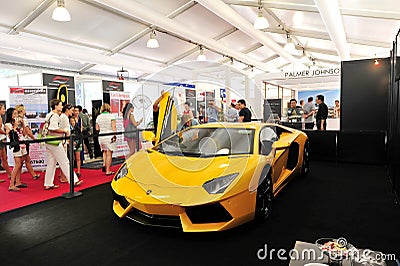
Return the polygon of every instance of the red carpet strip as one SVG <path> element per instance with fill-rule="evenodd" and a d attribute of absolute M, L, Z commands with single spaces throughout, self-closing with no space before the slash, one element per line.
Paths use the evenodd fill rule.
<path fill-rule="evenodd" d="M 4 179 L 7 181 L 0 184 L 0 213 L 12 210 L 61 196 L 62 194 L 70 191 L 70 187 L 69 183 L 59 183 L 58 173 L 58 169 L 55 176 L 54 183 L 60 186 L 56 189 L 44 190 L 44 172 L 40 172 L 40 178 L 35 181 L 29 173 L 23 173 L 21 176 L 21 182 L 27 184 L 28 188 L 21 188 L 19 192 L 8 191 L 9 185 L 9 180 L 6 174 L 1 174 L 0 179 Z M 99 169 L 85 169 L 81 168 L 81 178 L 84 182 L 84 183 L 74 188 L 74 191 L 81 191 L 85 189 L 106 183 L 111 181 L 114 175 L 107 175 Z M 119 168 L 120 165 L 111 166 L 111 171 L 116 172 Z"/>

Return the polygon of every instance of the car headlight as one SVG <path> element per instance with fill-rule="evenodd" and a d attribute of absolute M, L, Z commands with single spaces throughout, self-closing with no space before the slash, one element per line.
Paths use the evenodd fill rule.
<path fill-rule="evenodd" d="M 125 163 L 119 170 L 117 174 L 115 175 L 114 180 L 116 181 L 121 178 L 127 175 L 128 173 L 127 165 Z"/>
<path fill-rule="evenodd" d="M 207 181 L 203 184 L 203 188 L 210 194 L 214 194 L 223 193 L 226 189 L 239 174 L 240 173 L 235 173 L 227 175 L 221 177 L 215 178 L 211 180 Z"/>

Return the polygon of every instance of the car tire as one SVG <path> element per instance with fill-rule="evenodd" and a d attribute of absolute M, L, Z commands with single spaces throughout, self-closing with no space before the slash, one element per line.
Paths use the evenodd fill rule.
<path fill-rule="evenodd" d="M 271 210 L 272 203 L 273 197 L 273 187 L 271 175 L 270 176 L 269 172 L 257 189 L 256 201 L 255 216 L 255 220 L 258 221 L 265 221 L 269 214 Z"/>
<path fill-rule="evenodd" d="M 305 176 L 307 176 L 310 169 L 310 165 L 309 150 L 309 142 L 308 139 L 304 145 L 303 155 L 302 162 L 301 171 L 300 175 L 304 177 Z"/>

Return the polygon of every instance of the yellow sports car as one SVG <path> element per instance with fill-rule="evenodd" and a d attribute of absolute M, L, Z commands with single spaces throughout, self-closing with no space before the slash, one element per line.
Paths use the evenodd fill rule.
<path fill-rule="evenodd" d="M 193 126 L 162 139 L 163 132 L 171 128 L 171 123 L 166 122 L 173 112 L 171 107 L 165 108 L 160 103 L 160 114 L 157 134 L 145 132 L 144 139 L 156 141 L 154 147 L 134 154 L 122 165 L 112 181 L 113 199 L 113 210 L 121 218 L 127 217 L 142 224 L 182 228 L 185 232 L 214 231 L 226 230 L 255 219 L 263 220 L 268 216 L 273 198 L 288 182 L 292 177 L 299 174 L 306 175 L 309 169 L 308 142 L 307 136 L 303 132 L 279 125 L 256 122 L 246 123 L 212 123 Z M 164 103 L 169 103 L 170 99 L 166 99 Z"/>

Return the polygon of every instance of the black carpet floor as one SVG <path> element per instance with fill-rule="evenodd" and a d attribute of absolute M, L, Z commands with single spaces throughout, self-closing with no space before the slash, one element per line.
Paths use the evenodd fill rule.
<path fill-rule="evenodd" d="M 130 221 L 117 219 L 111 208 L 111 193 L 109 184 L 85 190 L 83 196 L 71 200 L 55 199 L 6 213 L 0 214 L 0 265 L 288 265 L 290 261 L 270 260 L 258 260 L 257 251 L 267 243 L 268 249 L 293 249 L 296 240 L 312 242 L 321 237 L 344 237 L 357 248 L 369 248 L 400 256 L 400 209 L 394 202 L 388 182 L 385 176 L 385 168 L 381 166 L 312 162 L 312 168 L 308 178 L 296 178 L 276 198 L 269 220 L 262 224 L 250 223 L 229 231 L 217 233 L 183 233 L 175 229 L 167 229 L 141 226 Z"/>
<path fill-rule="evenodd" d="M 81 166 L 81 168 L 92 169 L 99 169 L 103 166 L 103 162 L 102 160 L 98 160 L 96 161 L 85 163 Z M 125 158 L 113 158 L 112 160 L 112 164 L 110 165 L 115 165 L 123 163 L 125 160 Z"/>

